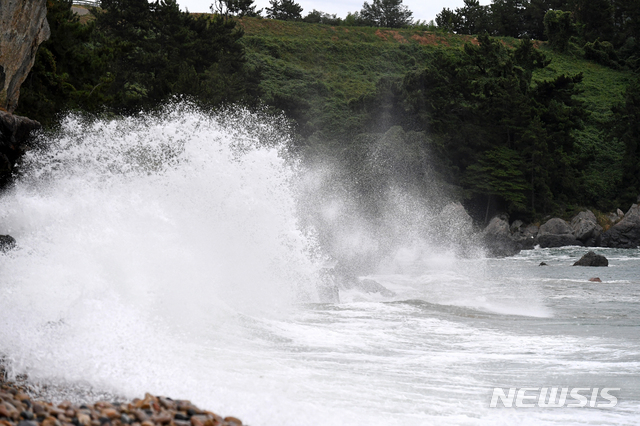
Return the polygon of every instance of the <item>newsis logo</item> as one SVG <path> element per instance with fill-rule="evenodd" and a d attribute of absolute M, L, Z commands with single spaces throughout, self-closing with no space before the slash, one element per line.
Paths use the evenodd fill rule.
<path fill-rule="evenodd" d="M 618 398 L 610 393 L 622 390 L 619 388 L 573 388 L 543 387 L 541 388 L 494 388 L 491 400 L 490 407 L 495 408 L 500 406 L 508 408 L 514 407 L 519 408 L 532 408 L 536 407 L 545 408 L 557 408 L 561 407 L 576 408 L 586 407 L 599 408 L 611 408 L 617 406 Z"/>

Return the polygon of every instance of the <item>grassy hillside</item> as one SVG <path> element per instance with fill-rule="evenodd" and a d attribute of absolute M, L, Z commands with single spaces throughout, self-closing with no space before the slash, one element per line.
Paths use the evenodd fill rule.
<path fill-rule="evenodd" d="M 243 18 L 241 24 L 245 31 L 244 41 L 250 63 L 261 70 L 263 79 L 261 84 L 266 102 L 272 105 L 296 104 L 294 118 L 299 122 L 301 133 L 307 136 L 328 126 L 355 130 L 361 127 L 361 117 L 354 115 L 350 106 L 375 92 L 377 82 L 383 77 L 401 77 L 409 70 L 421 68 L 434 47 L 446 46 L 456 50 L 474 38 L 405 29 L 394 30 L 363 27 L 333 27 L 325 25 L 251 18 Z"/>
<path fill-rule="evenodd" d="M 363 27 L 332 26 L 251 18 L 245 18 L 240 21 L 245 33 L 244 41 L 249 62 L 261 71 L 263 98 L 270 105 L 284 109 L 299 125 L 299 131 L 311 144 L 315 140 L 326 145 L 328 139 L 354 135 L 367 130 L 366 100 L 373 100 L 377 84 L 384 78 L 401 78 L 409 71 L 423 69 L 436 50 L 459 50 L 467 43 L 478 43 L 475 37 L 407 29 L 394 30 Z M 577 167 L 583 175 L 581 191 L 586 191 L 591 199 L 609 200 L 614 198 L 615 189 L 621 178 L 624 147 L 622 143 L 607 140 L 602 129 L 611 115 L 611 106 L 623 100 L 622 94 L 632 78 L 631 72 L 616 70 L 582 59 L 576 54 L 557 54 L 544 43 L 535 44 L 551 61 L 550 65 L 534 74 L 534 81 L 549 80 L 563 74 L 570 75 L 583 73 L 582 92 L 577 98 L 584 102 L 589 114 L 583 129 L 576 131 L 576 155 Z M 500 38 L 506 46 L 515 46 L 519 40 L 510 38 Z M 607 208 L 606 201 L 596 207 Z"/>
<path fill-rule="evenodd" d="M 267 99 L 276 96 L 298 97 L 302 105 L 311 109 L 315 120 L 319 120 L 318 114 L 328 107 L 342 109 L 355 100 L 368 95 L 373 91 L 378 80 L 383 77 L 401 77 L 410 70 L 422 68 L 435 48 L 461 49 L 464 44 L 477 42 L 475 37 L 410 29 L 382 29 L 367 27 L 333 27 L 325 25 L 254 18 L 243 18 L 240 23 L 246 33 L 244 39 L 249 60 L 263 70 L 263 80 L 261 84 Z M 536 79 L 549 79 L 561 74 L 584 73 L 582 99 L 593 114 L 593 122 L 602 122 L 610 113 L 611 105 L 622 100 L 622 94 L 631 77 L 631 73 L 616 70 L 568 55 L 561 55 L 554 52 L 543 43 L 538 43 L 539 47 L 551 60 L 551 65 L 536 75 Z M 515 46 L 517 39 L 501 38 L 506 45 Z"/>

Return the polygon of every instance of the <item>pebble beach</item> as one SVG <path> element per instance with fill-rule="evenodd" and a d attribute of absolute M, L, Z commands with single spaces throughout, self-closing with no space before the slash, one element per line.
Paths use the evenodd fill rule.
<path fill-rule="evenodd" d="M 128 402 L 112 402 L 100 401 L 93 403 L 73 403 L 67 400 L 57 404 L 40 400 L 31 392 L 27 382 L 22 380 L 18 382 L 6 380 L 6 373 L 0 365 L 0 426 L 165 426 L 242 426 L 242 421 L 234 417 L 223 417 L 210 411 L 198 408 L 189 401 L 172 399 L 168 397 L 146 394 L 143 399 L 136 398 Z"/>

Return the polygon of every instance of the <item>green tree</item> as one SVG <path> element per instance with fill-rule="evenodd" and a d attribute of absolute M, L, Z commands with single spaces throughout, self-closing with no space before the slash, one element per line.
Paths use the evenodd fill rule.
<path fill-rule="evenodd" d="M 318 11 L 314 9 L 311 13 L 310 11 L 307 16 L 303 20 L 304 22 L 313 23 L 317 23 L 329 25 L 340 25 L 343 21 L 335 14 L 329 14 L 324 12 Z"/>
<path fill-rule="evenodd" d="M 620 185 L 619 202 L 622 204 L 629 204 L 637 201 L 637 197 L 640 193 L 640 149 L 639 145 L 640 139 L 640 80 L 636 79 L 629 86 L 626 91 L 625 96 L 624 103 L 614 106 L 613 111 L 613 115 L 609 132 L 610 136 L 624 143 L 625 149 L 625 153 L 623 161 L 623 170 L 622 185 Z"/>
<path fill-rule="evenodd" d="M 525 10 L 527 2 L 524 0 L 494 0 L 490 6 L 494 31 L 496 35 L 518 38 L 525 34 L 525 21 L 524 23 Z"/>
<path fill-rule="evenodd" d="M 438 28 L 444 30 L 448 32 L 457 32 L 460 26 L 459 19 L 458 15 L 453 11 L 447 8 L 443 8 L 441 12 L 436 15 L 435 21 Z"/>
<path fill-rule="evenodd" d="M 228 14 L 243 17 L 241 16 L 255 17 L 260 16 L 262 9 L 256 11 L 256 7 L 254 4 L 254 0 L 216 0 L 216 2 L 211 5 L 210 9 L 221 14 Z"/>
<path fill-rule="evenodd" d="M 480 4 L 478 0 L 464 0 L 464 7 L 456 9 L 457 21 L 457 26 L 455 32 L 459 34 L 478 34 L 492 31 L 490 20 L 489 8 Z"/>
<path fill-rule="evenodd" d="M 578 185 L 573 157 L 574 131 L 580 128 L 584 114 L 584 107 L 575 97 L 581 76 L 561 76 L 553 80 L 532 83 L 534 70 L 546 67 L 550 63 L 529 39 L 524 39 L 514 51 L 486 35 L 478 36 L 479 46 L 468 44 L 460 54 L 437 53 L 423 71 L 410 73 L 404 79 L 396 113 L 404 127 L 414 130 L 429 130 L 435 146 L 434 152 L 446 161 L 451 172 L 440 174 L 451 176 L 454 184 L 461 184 L 476 206 L 487 206 L 490 198 L 496 200 L 493 204 L 511 211 L 550 212 L 557 208 L 557 202 L 572 197 Z M 513 180 L 509 184 L 500 179 L 505 173 Z"/>
<path fill-rule="evenodd" d="M 405 27 L 412 24 L 412 13 L 407 7 L 402 4 L 402 0 L 373 0 L 370 5 L 366 0 L 359 15 L 364 21 L 373 26 L 395 28 Z"/>
<path fill-rule="evenodd" d="M 271 19 L 286 20 L 301 20 L 302 18 L 301 14 L 303 10 L 303 8 L 292 0 L 270 0 L 271 7 L 266 7 L 267 17 Z"/>
<path fill-rule="evenodd" d="M 524 160 L 520 154 L 509 148 L 502 146 L 495 149 L 487 151 L 481 154 L 477 162 L 469 166 L 465 172 L 464 181 L 472 193 L 483 194 L 487 196 L 487 211 L 491 200 L 490 196 L 497 196 L 506 202 L 506 208 L 510 211 L 524 211 L 526 207 L 526 193 L 530 192 L 530 187 L 526 180 L 524 172 Z M 485 223 L 489 215 L 485 214 Z"/>
<path fill-rule="evenodd" d="M 562 52 L 566 51 L 569 45 L 569 41 L 572 36 L 576 34 L 575 26 L 573 24 L 570 12 L 555 10 L 549 10 L 544 16 L 545 33 L 552 48 L 557 51 Z"/>
<path fill-rule="evenodd" d="M 113 97 L 113 107 L 118 111 L 127 113 L 154 107 L 159 103 L 174 95 L 181 94 L 191 95 L 201 102 L 212 105 L 242 100 L 246 81 L 244 50 L 240 42 L 243 32 L 236 27 L 236 22 L 221 15 L 195 17 L 189 13 L 181 11 L 175 0 L 158 0 L 152 4 L 144 0 L 101 0 L 102 11 L 96 14 L 96 25 L 101 37 L 98 41 L 110 48 L 109 71 L 115 76 L 108 93 Z"/>
<path fill-rule="evenodd" d="M 38 48 L 34 66 L 21 89 L 20 103 L 17 113 L 26 115 L 41 122 L 44 126 L 50 126 L 55 123 L 58 115 L 71 110 L 96 111 L 110 101 L 105 95 L 105 90 L 111 79 L 111 75 L 107 73 L 103 48 L 91 41 L 96 27 L 91 23 L 84 25 L 80 23 L 77 15 L 71 10 L 72 0 L 48 0 L 47 5 L 47 18 L 51 31 L 51 37 Z"/>

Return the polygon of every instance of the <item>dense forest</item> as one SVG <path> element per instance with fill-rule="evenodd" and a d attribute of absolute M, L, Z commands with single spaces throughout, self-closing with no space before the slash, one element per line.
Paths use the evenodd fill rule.
<path fill-rule="evenodd" d="M 150 111 L 179 96 L 211 111 L 234 103 L 275 114 L 285 113 L 295 126 L 294 150 L 307 161 L 328 160 L 343 166 L 345 177 L 364 204 L 372 203 L 389 178 L 418 193 L 427 191 L 435 177 L 462 200 L 480 223 L 499 210 L 531 222 L 550 214 L 568 215 L 582 206 L 607 211 L 618 207 L 627 208 L 640 193 L 640 86 L 637 75 L 640 65 L 640 0 L 496 0 L 484 7 L 476 0 L 465 0 L 462 8 L 443 10 L 432 23 L 416 22 L 401 0 L 376 0 L 344 18 L 314 10 L 303 17 L 302 8 L 291 0 L 272 0 L 266 11 L 256 10 L 252 0 L 216 0 L 210 14 L 192 14 L 181 10 L 175 0 L 102 0 L 86 20 L 73 13 L 71 0 L 48 0 L 48 14 L 52 37 L 41 47 L 34 67 L 23 87 L 18 113 L 40 120 L 48 129 L 55 129 L 63 115 L 72 110 L 108 117 Z M 371 168 L 371 157 L 379 164 Z"/>

